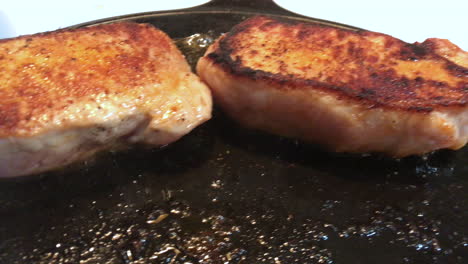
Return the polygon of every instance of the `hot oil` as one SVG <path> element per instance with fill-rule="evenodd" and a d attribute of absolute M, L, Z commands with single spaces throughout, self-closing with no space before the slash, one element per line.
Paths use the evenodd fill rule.
<path fill-rule="evenodd" d="M 453 152 L 439 152 L 429 156 L 394 160 L 373 155 L 361 156 L 332 154 L 315 147 L 291 140 L 246 130 L 232 122 L 217 110 L 214 119 L 172 145 L 162 150 L 135 150 L 112 155 L 79 172 L 69 175 L 47 177 L 29 182 L 0 185 L 0 201 L 4 204 L 32 192 L 34 201 L 1 211 L 3 223 L 0 227 L 0 263 L 59 263 L 102 264 L 185 263 L 283 263 L 466 263 L 468 205 L 466 200 L 468 167 L 466 161 L 468 150 Z M 209 32 L 175 40 L 192 67 L 217 36 Z"/>
<path fill-rule="evenodd" d="M 199 58 L 204 55 L 206 50 L 214 41 L 216 37 L 214 32 L 210 32 L 204 33 L 197 33 L 187 37 L 183 38 L 176 39 L 175 42 L 178 47 L 184 54 L 189 64 L 194 69 Z"/>

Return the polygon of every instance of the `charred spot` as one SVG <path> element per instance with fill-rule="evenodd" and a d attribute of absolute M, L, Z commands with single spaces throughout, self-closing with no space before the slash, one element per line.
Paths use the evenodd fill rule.
<path fill-rule="evenodd" d="M 210 53 L 206 55 L 209 59 L 214 61 L 216 62 L 220 62 L 220 55 L 218 53 L 214 52 L 212 53 Z"/>
<path fill-rule="evenodd" d="M 446 67 L 447 70 L 457 77 L 468 77 L 468 68 L 463 67 L 454 63 L 449 61 Z"/>
<path fill-rule="evenodd" d="M 403 60 L 407 60 L 414 61 L 418 59 L 416 58 L 415 58 L 414 54 L 408 49 L 405 48 L 400 50 L 400 58 Z"/>
<path fill-rule="evenodd" d="M 375 90 L 365 88 L 360 91 L 360 92 L 357 96 L 358 98 L 363 99 L 367 99 L 375 96 L 376 94 Z"/>
<path fill-rule="evenodd" d="M 427 39 L 422 43 L 415 43 L 415 45 L 420 45 L 420 46 L 425 48 L 428 52 L 434 52 L 436 48 L 434 43 L 428 39 Z"/>
<path fill-rule="evenodd" d="M 424 47 L 424 46 L 416 44 L 411 44 L 410 46 L 413 52 L 416 56 L 422 57 L 427 55 L 427 51 Z"/>
<path fill-rule="evenodd" d="M 280 85 L 286 85 L 289 81 L 288 79 L 284 78 L 280 78 L 276 80 L 276 83 Z"/>
<path fill-rule="evenodd" d="M 311 86 L 315 86 L 320 87 L 327 88 L 335 90 L 339 90 L 341 88 L 333 86 L 328 84 L 322 83 L 316 80 L 300 79 L 302 80 L 297 80 L 303 83 L 304 85 Z"/>
<path fill-rule="evenodd" d="M 343 84 L 339 78 L 332 78 L 326 74 L 313 80 L 305 79 L 299 75 L 288 74 L 288 70 L 279 56 L 283 55 L 287 50 L 280 46 L 269 50 L 265 57 L 267 61 L 261 63 L 268 63 L 269 55 L 279 67 L 281 74 L 276 74 L 263 70 L 256 69 L 261 67 L 246 67 L 243 63 L 242 56 L 235 56 L 235 54 L 248 54 L 257 55 L 260 50 L 254 50 L 244 44 L 239 44 L 238 36 L 234 35 L 236 31 L 227 34 L 219 41 L 217 50 L 207 55 L 209 59 L 221 66 L 227 72 L 237 77 L 247 78 L 251 80 L 263 81 L 273 86 L 277 89 L 316 89 L 332 93 L 341 99 L 352 99 L 364 106 L 374 108 L 378 107 L 391 108 L 426 113 L 437 107 L 460 104 L 459 94 L 445 95 L 445 89 L 449 94 L 455 88 L 468 91 L 468 83 L 462 81 L 452 88 L 443 82 L 435 82 L 419 77 L 409 79 L 396 72 L 396 67 L 392 68 L 390 63 L 398 64 L 398 62 L 388 62 L 389 64 L 379 64 L 379 56 L 374 56 L 366 52 L 361 46 L 359 42 L 348 41 L 341 47 L 337 47 L 333 41 L 340 37 L 345 38 L 349 32 L 337 28 L 336 33 L 339 37 L 331 38 L 317 39 L 318 44 L 331 49 L 336 52 L 340 49 L 340 54 L 334 57 L 345 55 L 359 61 L 358 68 L 344 73 L 355 79 L 341 78 L 347 82 Z M 428 48 L 418 44 L 408 44 L 401 41 L 385 37 L 385 45 L 393 48 L 389 51 L 392 58 L 411 60 L 418 60 L 425 56 L 432 58 L 432 54 Z M 244 29 L 246 35 L 253 35 L 251 28 L 268 27 L 282 25 L 277 19 L 264 18 L 260 17 L 251 19 L 237 26 L 237 33 Z M 291 34 L 296 34 L 296 39 L 304 39 L 315 30 L 330 30 L 322 24 L 323 29 L 309 27 L 307 23 L 299 26 L 287 29 Z M 449 65 L 450 69 L 461 75 L 468 75 L 467 69 L 456 65 Z M 344 60 L 340 61 L 345 64 L 353 60 Z M 257 43 L 262 47 L 267 43 Z M 363 32 L 361 35 L 374 34 Z M 334 35 L 326 32 L 325 36 Z M 387 63 L 384 58 L 382 63 Z M 431 88 L 426 90 L 426 86 Z"/>
<path fill-rule="evenodd" d="M 410 83 L 409 79 L 406 78 L 402 78 L 398 80 L 394 80 L 394 85 L 399 86 L 397 87 L 405 88 L 409 86 L 410 84 Z"/>
<path fill-rule="evenodd" d="M 236 57 L 235 55 L 235 60 L 233 61 L 235 65 L 239 66 L 242 65 L 242 61 L 241 57 L 237 55 Z"/>
<path fill-rule="evenodd" d="M 417 44 L 407 44 L 401 48 L 400 52 L 400 56 L 402 60 L 417 61 L 419 60 L 428 54 L 428 52 L 425 47 Z"/>
<path fill-rule="evenodd" d="M 430 112 L 434 109 L 430 107 L 416 106 L 411 106 L 407 108 L 409 109 L 408 110 L 412 111 L 421 112 L 425 113 Z"/>
<path fill-rule="evenodd" d="M 392 83 L 394 82 L 396 77 L 397 77 L 395 70 L 396 69 L 388 69 L 384 71 L 383 71 L 379 74 L 382 81 L 384 81 L 388 83 Z"/>
<path fill-rule="evenodd" d="M 304 40 L 308 38 L 307 37 L 309 36 L 309 31 L 305 29 L 300 29 L 297 34 L 297 38 L 300 40 Z"/>
<path fill-rule="evenodd" d="M 264 80 L 275 79 L 275 74 L 268 73 L 261 70 L 256 70 L 249 68 L 244 67 L 244 68 L 241 69 L 241 73 L 245 73 L 245 75 L 255 80 Z"/>
<path fill-rule="evenodd" d="M 447 83 L 439 81 L 431 81 L 432 82 L 430 83 L 436 87 L 443 87 L 447 86 Z"/>

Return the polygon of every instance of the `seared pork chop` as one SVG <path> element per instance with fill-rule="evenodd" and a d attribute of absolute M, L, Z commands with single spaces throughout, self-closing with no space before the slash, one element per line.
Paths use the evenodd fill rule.
<path fill-rule="evenodd" d="M 191 71 L 184 57 L 166 34 L 150 25 L 131 23 L 118 23 L 70 30 L 63 30 L 9 39 L 0 41 L 0 177 L 10 177 L 37 173 L 63 166 L 90 156 L 98 151 L 129 143 L 142 143 L 157 146 L 169 144 L 211 117 L 211 97 L 209 89 Z"/>
<path fill-rule="evenodd" d="M 245 126 L 324 145 L 329 149 L 340 152 L 380 152 L 399 157 L 415 154 L 421 154 L 440 149 L 459 149 L 468 142 L 468 84 L 467 53 L 446 40 L 430 39 L 423 43 L 410 44 L 386 35 L 369 31 L 345 29 L 318 24 L 314 24 L 263 17 L 254 17 L 243 22 L 218 39 L 198 62 L 197 72 L 212 90 L 214 100 L 232 117 Z"/>

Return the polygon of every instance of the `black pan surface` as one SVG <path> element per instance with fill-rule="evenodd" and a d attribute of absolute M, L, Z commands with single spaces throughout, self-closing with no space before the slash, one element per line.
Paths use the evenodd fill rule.
<path fill-rule="evenodd" d="M 10 264 L 19 263 L 141 264 L 146 263 L 371 263 L 468 263 L 468 148 L 457 151 L 440 151 L 424 157 L 413 157 L 397 160 L 375 155 L 353 155 L 329 153 L 315 146 L 242 128 L 230 120 L 220 110 L 215 110 L 213 119 L 179 141 L 163 149 L 151 150 L 139 147 L 124 152 L 105 154 L 93 160 L 62 172 L 0 182 L 0 263 Z M 150 23 L 162 29 L 175 39 L 193 64 L 212 40 L 246 18 L 260 13 L 328 24 L 343 27 L 347 26 L 297 15 L 281 9 L 269 1 L 213 1 L 205 5 L 189 9 L 131 15 L 86 23 L 81 26 L 125 20 Z"/>

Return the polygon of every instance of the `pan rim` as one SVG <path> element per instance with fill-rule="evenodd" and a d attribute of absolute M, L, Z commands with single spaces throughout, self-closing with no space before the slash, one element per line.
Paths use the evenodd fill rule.
<path fill-rule="evenodd" d="M 340 23 L 311 17 L 303 16 L 302 15 L 293 13 L 289 14 L 283 14 L 265 11 L 247 11 L 225 10 L 186 10 L 158 11 L 139 13 L 125 15 L 106 18 L 85 22 L 70 26 L 69 28 L 75 28 L 91 26 L 102 24 L 105 24 L 121 22 L 144 19 L 152 19 L 167 16 L 178 16 L 190 14 L 191 15 L 209 15 L 218 14 L 241 15 L 253 16 L 258 15 L 270 16 L 279 18 L 296 20 L 297 21 L 318 23 L 324 25 L 336 27 L 350 30 L 361 31 L 366 30 L 361 28 L 350 25 Z"/>

